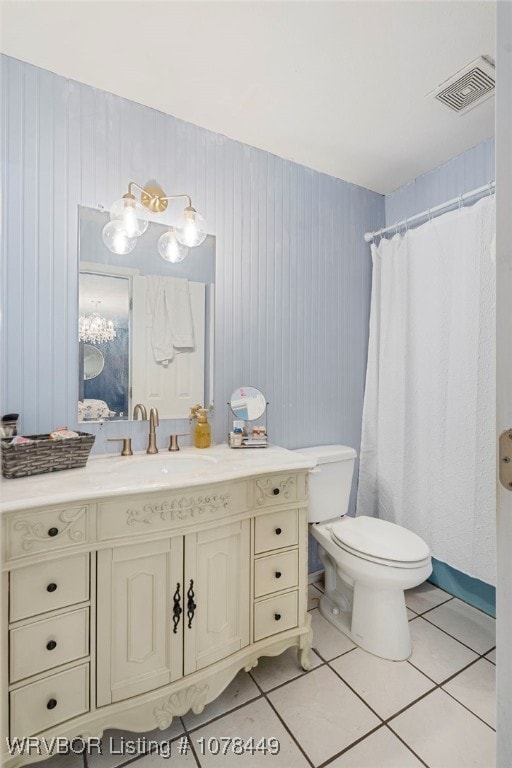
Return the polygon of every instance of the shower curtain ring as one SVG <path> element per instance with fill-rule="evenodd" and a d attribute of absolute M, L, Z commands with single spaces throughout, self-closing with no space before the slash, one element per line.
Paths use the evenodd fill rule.
<path fill-rule="evenodd" d="M 429 222 L 433 221 L 432 220 L 432 217 L 431 210 L 429 207 L 427 210 L 428 218 Z"/>
<path fill-rule="evenodd" d="M 463 205 L 463 195 L 462 192 L 459 196 L 459 204 L 458 206 L 460 211 L 462 209 Z"/>
<path fill-rule="evenodd" d="M 490 197 L 493 193 L 493 180 L 489 181 L 489 195 Z"/>
<path fill-rule="evenodd" d="M 406 233 L 408 230 L 408 219 L 409 218 L 405 217 L 405 222 L 404 220 L 405 228 Z"/>

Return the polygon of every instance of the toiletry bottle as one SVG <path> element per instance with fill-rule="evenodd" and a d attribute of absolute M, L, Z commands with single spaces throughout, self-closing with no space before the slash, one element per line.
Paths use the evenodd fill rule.
<path fill-rule="evenodd" d="M 197 448 L 208 448 L 211 444 L 211 427 L 207 420 L 207 409 L 203 408 L 199 408 L 197 411 L 197 423 L 194 429 L 194 446 Z"/>

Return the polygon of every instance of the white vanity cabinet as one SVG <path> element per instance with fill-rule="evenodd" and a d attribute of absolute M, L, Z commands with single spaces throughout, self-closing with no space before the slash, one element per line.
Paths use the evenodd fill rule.
<path fill-rule="evenodd" d="M 250 521 L 246 519 L 181 536 L 100 551 L 98 555 L 98 583 L 102 585 L 98 598 L 98 636 L 102 641 L 98 646 L 98 706 L 120 700 L 165 685 L 228 656 L 249 644 L 250 585 Z"/>
<path fill-rule="evenodd" d="M 277 655 L 292 645 L 298 649 L 298 663 L 308 669 L 311 634 L 307 609 L 307 469 L 297 468 L 280 472 L 247 474 L 216 481 L 166 489 L 105 493 L 53 505 L 3 511 L 2 679 L 3 761 L 9 768 L 48 756 L 43 752 L 20 755 L 5 753 L 6 738 L 100 736 L 106 728 L 119 728 L 140 733 L 169 726 L 173 718 L 190 710 L 198 713 L 224 690 L 240 669 L 251 669 L 262 655 Z"/>

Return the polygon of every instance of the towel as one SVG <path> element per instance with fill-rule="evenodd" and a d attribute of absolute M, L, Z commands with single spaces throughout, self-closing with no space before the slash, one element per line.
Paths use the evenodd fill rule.
<path fill-rule="evenodd" d="M 150 314 L 152 321 L 152 347 L 155 361 L 166 365 L 174 359 L 175 348 L 181 351 L 193 351 L 195 344 L 189 287 L 187 279 L 156 276 L 148 276 L 148 290 L 147 294 Z"/>

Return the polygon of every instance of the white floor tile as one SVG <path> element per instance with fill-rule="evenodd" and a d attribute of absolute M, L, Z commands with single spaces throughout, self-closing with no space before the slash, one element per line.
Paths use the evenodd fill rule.
<path fill-rule="evenodd" d="M 271 768 L 308 768 L 308 763 L 266 700 L 262 698 L 248 704 L 191 734 L 190 738 L 194 745 L 202 768 L 231 766 L 235 768 L 245 765 L 251 765 L 257 768 L 267 765 Z M 252 755 L 248 752 L 238 756 L 229 749 L 226 754 L 213 755 L 208 749 L 208 739 L 221 739 L 221 737 L 238 737 L 246 744 L 251 738 L 256 745 L 262 739 L 276 738 L 279 743 L 279 753 L 274 755 L 257 752 Z M 204 749 L 205 755 L 201 754 L 201 744 L 200 739 L 204 739 Z"/>
<path fill-rule="evenodd" d="M 297 648 L 290 648 L 279 656 L 271 657 L 260 657 L 257 666 L 251 670 L 251 675 L 264 692 L 266 692 L 305 673 L 297 662 Z M 310 659 L 312 668 L 316 667 L 322 663 L 320 659 L 314 651 L 310 651 Z"/>
<path fill-rule="evenodd" d="M 308 585 L 308 600 L 307 609 L 308 611 L 318 607 L 319 601 L 322 596 L 322 592 L 313 585 Z"/>
<path fill-rule="evenodd" d="M 496 664 L 496 649 L 494 648 L 490 653 L 486 654 L 486 658 L 493 663 Z"/>
<path fill-rule="evenodd" d="M 428 621 L 436 625 L 480 654 L 488 652 L 496 643 L 495 619 L 475 608 L 455 598 L 448 603 L 442 605 L 430 612 L 426 617 Z"/>
<path fill-rule="evenodd" d="M 128 752 L 134 742 L 140 746 L 140 754 L 145 755 L 148 741 L 155 741 L 161 744 L 168 742 L 185 732 L 180 717 L 175 717 L 170 727 L 165 730 L 156 729 L 150 732 L 142 733 L 137 733 L 118 730 L 106 730 L 102 737 L 102 753 L 93 752 L 87 756 L 88 768 L 112 768 L 134 759 L 135 755 Z"/>
<path fill-rule="evenodd" d="M 168 768 L 170 764 L 173 768 L 178 765 L 181 768 L 197 768 L 197 763 L 190 745 L 190 737 L 183 737 L 183 741 L 180 745 L 180 738 L 170 744 L 170 756 L 165 757 L 165 753 L 154 753 L 138 759 L 133 765 L 133 768 Z"/>
<path fill-rule="evenodd" d="M 437 606 L 451 599 L 451 595 L 428 582 L 424 582 L 417 587 L 405 591 L 405 597 L 406 605 L 418 615 Z"/>
<path fill-rule="evenodd" d="M 423 765 L 410 751 L 387 727 L 384 726 L 350 749 L 338 758 L 329 764 L 328 768 L 422 768 Z"/>
<path fill-rule="evenodd" d="M 268 697 L 306 753 L 315 765 L 319 765 L 342 750 L 380 724 L 379 720 L 365 705 L 327 666 L 322 667 L 270 693 Z"/>
<path fill-rule="evenodd" d="M 412 620 L 413 619 L 418 615 L 408 608 L 406 609 L 407 613 L 407 617 L 408 621 Z"/>
<path fill-rule="evenodd" d="M 199 714 L 195 714 L 190 711 L 183 717 L 183 721 L 186 727 L 189 731 L 194 729 L 215 718 L 220 716 L 237 707 L 261 695 L 256 685 L 248 673 L 241 671 L 227 687 L 220 696 L 206 706 L 204 710 Z"/>
<path fill-rule="evenodd" d="M 411 633 L 412 653 L 409 660 L 416 667 L 438 683 L 442 682 L 477 658 L 476 654 L 419 616 L 409 623 Z"/>
<path fill-rule="evenodd" d="M 444 689 L 495 729 L 496 725 L 496 667 L 489 661 L 482 659 L 472 665 L 443 686 Z"/>
<path fill-rule="evenodd" d="M 495 765 L 495 734 L 490 728 L 441 690 L 436 690 L 406 711 L 390 721 L 389 725 L 414 751 L 431 768 L 490 768 Z"/>
<path fill-rule="evenodd" d="M 379 716 L 385 719 L 399 711 L 434 687 L 434 683 L 407 662 L 395 662 L 379 658 L 357 647 L 354 651 L 330 662 L 330 666 L 350 685 Z"/>
<path fill-rule="evenodd" d="M 317 608 L 311 612 L 313 636 L 313 647 L 323 659 L 328 660 L 340 655 L 356 647 L 352 641 L 324 618 Z"/>

